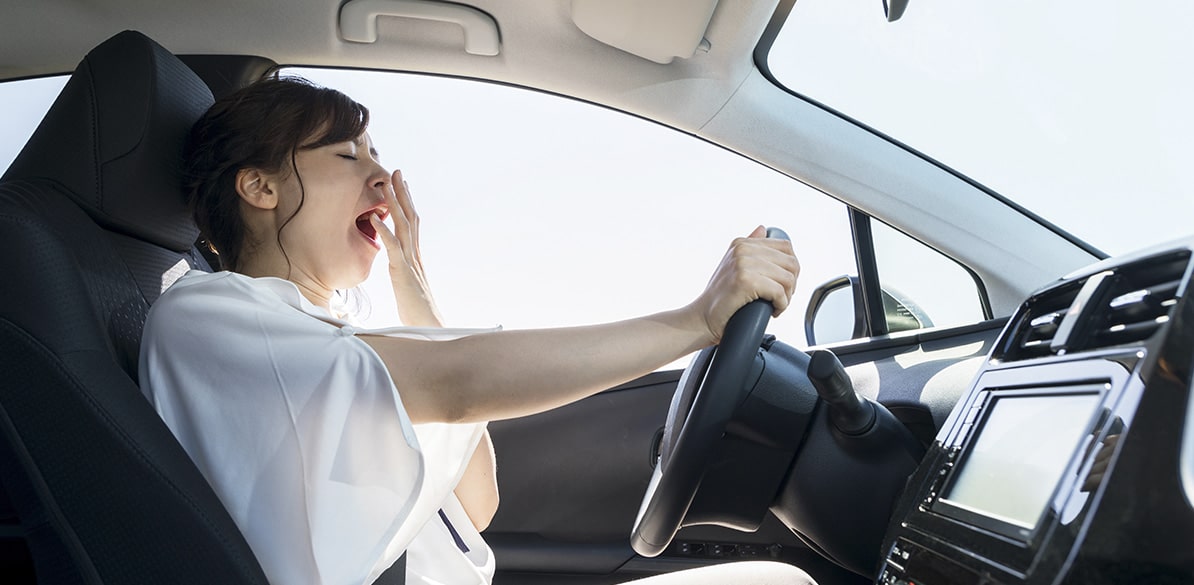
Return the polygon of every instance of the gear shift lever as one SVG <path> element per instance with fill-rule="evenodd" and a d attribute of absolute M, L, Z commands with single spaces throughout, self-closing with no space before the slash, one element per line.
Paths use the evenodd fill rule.
<path fill-rule="evenodd" d="M 837 429 L 847 435 L 856 436 L 865 434 L 874 426 L 876 418 L 875 407 L 870 401 L 856 393 L 849 377 L 840 361 L 830 350 L 816 350 L 809 353 L 810 357 L 807 373 L 809 379 L 820 397 L 830 409 L 830 420 Z"/>

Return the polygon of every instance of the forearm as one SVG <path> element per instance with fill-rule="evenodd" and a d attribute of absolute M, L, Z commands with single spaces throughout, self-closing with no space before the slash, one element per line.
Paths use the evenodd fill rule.
<path fill-rule="evenodd" d="M 478 531 L 485 531 L 496 512 L 499 502 L 499 496 L 496 478 L 496 460 L 489 432 L 486 430 L 469 462 L 461 479 L 454 491 L 463 508 Z"/>
<path fill-rule="evenodd" d="M 373 336 L 362 337 L 382 357 L 402 396 L 407 411 L 414 422 L 469 422 L 507 419 L 540 412 L 566 404 L 650 372 L 686 354 L 713 343 L 706 324 L 695 311 L 684 309 L 608 324 L 569 328 L 492 332 L 445 342 L 425 342 Z"/>

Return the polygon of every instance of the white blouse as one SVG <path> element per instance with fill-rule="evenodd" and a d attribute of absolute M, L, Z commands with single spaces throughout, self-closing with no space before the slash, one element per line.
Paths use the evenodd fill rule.
<path fill-rule="evenodd" d="M 151 308 L 144 331 L 140 357 L 140 387 L 214 489 L 244 535 L 271 583 L 291 585 L 370 584 L 407 551 L 407 584 L 488 585 L 495 569 L 492 554 L 452 493 L 483 433 L 485 424 L 412 424 L 382 360 L 356 333 L 369 333 L 429 339 L 450 339 L 479 331 L 400 328 L 370 331 L 357 328 L 307 301 L 292 283 L 278 278 L 254 278 L 230 272 L 192 272 L 179 279 Z"/>

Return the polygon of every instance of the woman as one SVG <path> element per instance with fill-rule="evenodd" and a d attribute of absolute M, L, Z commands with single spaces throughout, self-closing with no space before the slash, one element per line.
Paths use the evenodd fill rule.
<path fill-rule="evenodd" d="M 262 81 L 217 102 L 194 126 L 185 151 L 185 187 L 199 226 L 226 271 L 184 275 L 152 308 L 145 328 L 140 367 L 143 390 L 214 488 L 249 542 L 272 583 L 371 583 L 407 551 L 407 583 L 488 583 L 493 573 L 492 554 L 479 536 L 497 507 L 494 461 L 484 422 L 532 414 L 565 404 L 644 374 L 683 355 L 716 342 L 732 312 L 757 297 L 773 301 L 777 314 L 787 307 L 800 268 L 787 242 L 764 239 L 761 230 L 734 242 L 703 293 L 690 306 L 611 324 L 554 330 L 477 332 L 444 329 L 423 273 L 418 246 L 418 222 L 400 171 L 386 171 L 366 131 L 369 111 L 342 94 L 294 78 Z M 386 247 L 396 303 L 406 328 L 388 331 L 360 331 L 337 310 L 337 293 L 362 283 L 381 247 Z M 804 574 L 778 564 L 755 569 L 787 583 Z"/>

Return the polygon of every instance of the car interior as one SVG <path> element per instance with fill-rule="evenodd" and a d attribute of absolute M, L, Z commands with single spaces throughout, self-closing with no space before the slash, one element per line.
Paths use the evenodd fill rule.
<path fill-rule="evenodd" d="M 1193 238 L 1110 258 L 1040 218 L 893 140 L 775 86 L 757 59 L 792 9 L 793 1 L 546 2 L 351 0 L 278 8 L 219 1 L 152 10 L 123 1 L 90 18 L 61 2 L 11 8 L 12 22 L 61 18 L 68 33 L 3 45 L 15 66 L 0 60 L 0 80 L 74 72 L 0 182 L 0 470 L 0 580 L 9 583 L 267 583 L 254 555 L 218 498 L 137 388 L 137 359 L 142 326 L 152 303 L 187 270 L 214 270 L 180 191 L 179 153 L 188 129 L 213 101 L 283 64 L 394 70 L 478 79 L 575 97 L 653 120 L 749 157 L 847 203 L 856 244 L 857 274 L 821 286 L 807 308 L 808 348 L 766 333 L 770 308 L 756 303 L 736 314 L 719 346 L 699 352 L 685 370 L 663 370 L 549 412 L 489 424 L 499 461 L 502 504 L 484 536 L 496 552 L 496 584 L 604 584 L 731 561 L 767 559 L 797 565 L 823 585 L 1194 583 L 1194 366 Z M 962 326 L 922 327 L 914 304 L 879 286 L 872 235 L 879 220 L 948 255 L 975 277 L 986 318 Z M 818 312 L 836 290 L 852 298 L 852 340 L 816 344 L 812 330 Z M 198 37 L 223 25 L 246 40 L 226 50 Z M 889 19 L 900 18 L 906 2 L 882 2 Z M 255 38 L 251 25 L 268 20 L 277 26 Z"/>

